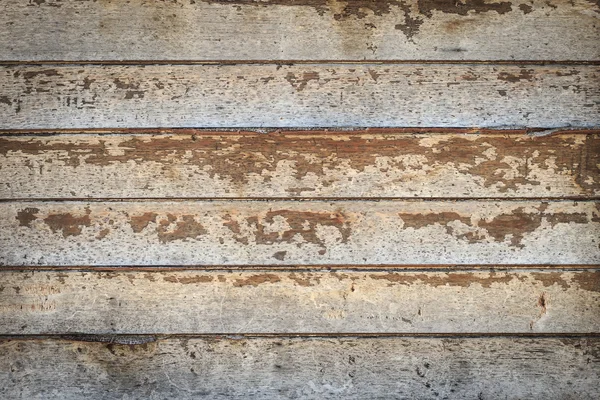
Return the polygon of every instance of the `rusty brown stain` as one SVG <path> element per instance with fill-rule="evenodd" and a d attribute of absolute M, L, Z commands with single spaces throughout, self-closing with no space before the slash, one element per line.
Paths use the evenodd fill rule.
<path fill-rule="evenodd" d="M 399 213 L 400 218 L 403 220 L 405 228 L 419 229 L 428 226 L 436 224 L 443 226 L 448 234 L 452 235 L 454 232 L 454 228 L 448 224 L 451 222 L 458 221 L 466 225 L 471 225 L 471 220 L 469 216 L 462 216 L 455 212 L 441 212 L 439 213 L 425 213 L 421 214 Z"/>
<path fill-rule="evenodd" d="M 581 143 L 575 136 L 556 135 L 538 138 L 529 138 L 523 135 L 483 135 L 474 140 L 453 136 L 436 144 L 421 146 L 417 138 L 406 136 L 392 136 L 385 138 L 371 138 L 358 135 L 344 137 L 348 140 L 337 140 L 333 137 L 295 136 L 270 134 L 233 136 L 201 135 L 190 141 L 176 140 L 178 136 L 150 138 L 134 137 L 119 144 L 115 153 L 104 140 L 92 144 L 75 141 L 64 143 L 6 137 L 0 139 L 0 155 L 18 157 L 23 154 L 40 155 L 48 158 L 48 162 L 55 162 L 47 155 L 63 152 L 67 154 L 56 157 L 56 162 L 75 168 L 86 164 L 103 166 L 133 162 L 142 165 L 146 162 L 161 163 L 167 167 L 173 166 L 173 156 L 185 160 L 187 165 L 194 166 L 213 179 L 229 179 L 234 186 L 246 186 L 252 176 L 261 176 L 267 182 L 282 160 L 292 162 L 294 166 L 293 177 L 299 180 L 310 175 L 323 177 L 326 173 L 347 166 L 359 172 L 376 165 L 377 157 L 388 157 L 390 167 L 399 171 L 420 167 L 395 160 L 403 155 L 418 155 L 425 159 L 418 165 L 435 169 L 454 168 L 465 174 L 481 177 L 483 187 L 495 187 L 499 192 L 516 191 L 521 185 L 540 185 L 538 174 L 529 173 L 533 168 L 554 173 L 566 174 L 573 177 L 575 185 L 590 194 L 599 193 L 600 170 L 600 134 L 588 134 Z M 304 186 L 286 189 L 292 195 L 300 195 Z M 496 157 L 488 157 L 483 154 L 488 149 L 494 149 Z M 520 163 L 516 166 L 508 162 L 506 156 Z M 324 187 L 336 181 L 323 180 Z M 547 163 L 550 158 L 555 165 Z"/>
<path fill-rule="evenodd" d="M 272 274 L 261 274 L 257 275 L 254 275 L 244 279 L 235 279 L 233 285 L 234 287 L 253 286 L 255 287 L 261 284 L 270 283 L 276 283 L 281 281 L 278 275 Z"/>
<path fill-rule="evenodd" d="M 425 213 L 399 213 L 399 217 L 403 220 L 405 228 L 419 229 L 437 224 L 444 227 L 447 233 L 454 236 L 458 239 L 465 239 L 470 243 L 485 241 L 486 237 L 482 232 L 470 232 L 454 235 L 454 227 L 448 225 L 452 222 L 457 221 L 472 228 L 479 228 L 483 230 L 497 242 L 503 242 L 510 236 L 510 246 L 523 248 L 522 240 L 526 234 L 531 233 L 538 229 L 545 219 L 553 227 L 558 224 L 568 223 L 585 224 L 589 222 L 586 213 L 544 213 L 548 205 L 544 203 L 536 212 L 525 212 L 522 206 L 507 213 L 500 214 L 489 220 L 482 219 L 473 225 L 470 216 L 461 215 L 455 212 Z"/>
<path fill-rule="evenodd" d="M 189 239 L 194 239 L 208 233 L 201 223 L 196 221 L 193 215 L 182 215 L 179 220 L 173 214 L 167 214 L 167 219 L 162 219 L 156 229 L 158 236 L 158 238 L 161 243 L 165 243 L 177 240 L 187 241 Z M 173 222 L 175 225 L 174 230 L 172 226 Z"/>
<path fill-rule="evenodd" d="M 242 235 L 241 227 L 238 221 L 229 214 L 225 214 L 223 218 L 226 221 L 222 224 L 226 227 L 234 234 L 234 238 L 239 242 L 243 244 L 248 245 L 248 238 Z"/>
<path fill-rule="evenodd" d="M 130 216 L 129 223 L 134 233 L 139 233 L 145 229 L 149 224 L 151 222 L 155 222 L 158 215 L 153 212 L 145 212 L 144 214 L 137 216 Z"/>
<path fill-rule="evenodd" d="M 208 283 L 213 281 L 213 277 L 209 276 L 198 275 L 194 276 L 181 276 L 174 275 L 170 276 L 163 277 L 163 280 L 169 282 L 173 283 L 190 284 L 204 283 Z"/>
<path fill-rule="evenodd" d="M 600 292 L 600 271 L 585 271 L 587 272 L 582 272 L 574 274 L 572 281 L 576 283 L 581 289 L 594 292 Z"/>
<path fill-rule="evenodd" d="M 489 2 L 485 0 L 468 0 L 456 1 L 434 0 L 417 0 L 419 12 L 431 18 L 434 10 L 448 14 L 455 14 L 465 16 L 471 13 L 485 13 L 494 11 L 500 14 L 505 14 L 512 11 L 512 4 L 509 2 Z"/>
<path fill-rule="evenodd" d="M 32 222 L 37 219 L 37 214 L 40 210 L 37 208 L 32 208 L 26 208 L 17 212 L 17 216 L 15 217 L 19 222 L 19 226 L 23 226 L 30 227 L 31 222 Z"/>
<path fill-rule="evenodd" d="M 64 238 L 71 236 L 77 236 L 81 234 L 83 227 L 91 227 L 90 211 L 87 207 L 85 215 L 77 217 L 70 213 L 65 213 L 49 214 L 44 220 L 44 221 L 54 233 L 61 231 Z"/>
<path fill-rule="evenodd" d="M 331 276 L 338 279 L 340 281 L 341 281 L 353 278 L 351 276 L 345 273 L 343 273 L 332 271 L 331 273 L 330 271 L 330 276 Z"/>
<path fill-rule="evenodd" d="M 97 276 L 101 279 L 107 279 L 111 280 L 115 278 L 118 278 L 119 274 L 120 273 L 114 272 L 102 272 L 104 273 L 99 273 Z"/>
<path fill-rule="evenodd" d="M 541 283 L 545 287 L 550 287 L 556 285 L 560 287 L 565 290 L 570 288 L 571 286 L 568 281 L 564 278 L 563 274 L 559 272 L 555 273 L 550 273 L 532 272 L 531 277 L 537 282 Z"/>
<path fill-rule="evenodd" d="M 398 273 L 376 274 L 371 274 L 369 278 L 377 280 L 385 280 L 390 282 L 389 287 L 394 284 L 411 285 L 421 283 L 434 287 L 446 286 L 463 287 L 468 287 L 473 284 L 478 284 L 485 288 L 490 288 L 492 284 L 506 284 L 511 282 L 516 276 L 505 274 L 499 274 L 492 272 L 488 276 L 484 277 L 478 274 L 470 273 L 459 273 L 447 272 L 449 273 L 432 275 L 424 274 L 408 274 Z"/>
<path fill-rule="evenodd" d="M 288 276 L 289 279 L 293 281 L 299 286 L 307 287 L 314 286 L 313 282 L 313 279 L 316 284 L 320 284 L 320 279 L 318 274 L 314 276 L 311 274 L 306 273 L 302 274 L 290 273 Z"/>
<path fill-rule="evenodd" d="M 100 240 L 104 238 L 110 233 L 110 229 L 108 228 L 104 228 L 97 234 L 96 239 Z"/>
<path fill-rule="evenodd" d="M 179 216 L 169 213 L 163 217 L 159 217 L 158 213 L 150 212 L 146 212 L 141 215 L 130 216 L 129 223 L 134 233 L 139 233 L 146 229 L 151 222 L 158 222 L 155 230 L 161 243 L 165 243 L 177 240 L 187 241 L 189 239 L 194 239 L 208 233 L 202 224 L 196 220 L 194 215 L 185 214 Z"/>
<path fill-rule="evenodd" d="M 524 14 L 528 14 L 532 12 L 533 7 L 531 5 L 525 4 L 521 4 L 520 3 L 519 8 Z"/>
<path fill-rule="evenodd" d="M 522 68 L 518 75 L 513 73 L 503 72 L 498 73 L 498 79 L 504 81 L 512 83 L 517 83 L 523 80 L 528 81 L 532 81 L 535 79 L 534 74 L 534 69 L 526 69 Z"/>
<path fill-rule="evenodd" d="M 392 11 L 391 6 L 394 5 L 398 6 L 404 3 L 400 0 L 350 0 L 339 2 L 343 7 L 336 7 L 337 12 L 333 12 L 333 18 L 338 21 L 347 19 L 353 17 L 359 19 L 366 17 L 368 12 L 378 16 L 390 13 Z M 221 4 L 241 6 L 259 6 L 266 7 L 278 5 L 283 6 L 309 7 L 314 8 L 319 15 L 325 15 L 326 12 L 331 11 L 331 0 L 263 0 L 259 1 L 253 0 L 202 0 L 203 2 L 211 4 Z"/>
<path fill-rule="evenodd" d="M 334 227 L 341 233 L 341 242 L 346 244 L 352 231 L 347 221 L 348 219 L 346 215 L 340 212 L 319 212 L 288 210 L 268 211 L 263 219 L 256 216 L 246 218 L 247 223 L 252 226 L 255 240 L 257 244 L 272 244 L 285 242 L 290 243 L 295 243 L 300 248 L 302 244 L 295 241 L 296 235 L 300 235 L 307 243 L 317 244 L 325 250 L 325 243 L 318 237 L 316 229 L 318 225 Z M 273 224 L 278 216 L 283 218 L 290 228 L 281 232 L 266 232 L 266 224 Z"/>
<path fill-rule="evenodd" d="M 483 220 L 479 222 L 478 226 L 486 230 L 489 235 L 497 242 L 503 242 L 509 236 L 511 237 L 510 241 L 512 246 L 523 248 L 524 247 L 521 243 L 525 235 L 534 231 L 539 228 L 542 222 L 542 217 L 541 213 L 528 213 L 524 212 L 523 208 L 519 207 L 511 212 L 498 215 L 489 220 Z M 472 244 L 482 239 L 477 235 L 470 233 L 464 234 Z"/>
<path fill-rule="evenodd" d="M 512 10 L 511 2 L 490 2 L 483 0 L 448 1 L 440 0 L 419 0 L 415 3 L 402 0 L 349 0 L 335 2 L 335 8 L 330 0 L 264 0 L 260 1 L 250 0 L 201 0 L 210 4 L 223 4 L 239 6 L 259 6 L 263 7 L 278 6 L 285 6 L 308 7 L 314 8 L 318 15 L 323 16 L 328 12 L 335 21 L 341 22 L 352 19 L 356 20 L 365 18 L 371 15 L 376 16 L 382 16 L 386 14 L 397 15 L 393 7 L 398 8 L 402 13 L 402 20 L 397 21 L 395 29 L 400 30 L 410 41 L 418 32 L 425 19 L 430 19 L 434 17 L 434 11 L 463 16 L 492 12 L 504 14 Z"/>
<path fill-rule="evenodd" d="M 293 73 L 289 72 L 285 77 L 285 78 L 298 92 L 302 91 L 306 87 L 309 82 L 313 80 L 315 81 L 319 81 L 319 72 L 309 71 L 308 72 L 304 72 L 299 76 Z"/>

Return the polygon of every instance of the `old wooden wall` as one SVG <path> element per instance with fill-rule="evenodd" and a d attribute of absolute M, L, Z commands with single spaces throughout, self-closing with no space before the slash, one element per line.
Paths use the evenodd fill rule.
<path fill-rule="evenodd" d="M 591 0 L 1 0 L 0 11 L 0 399 L 258 398 L 337 399 L 598 399 L 600 375 L 600 4 Z"/>

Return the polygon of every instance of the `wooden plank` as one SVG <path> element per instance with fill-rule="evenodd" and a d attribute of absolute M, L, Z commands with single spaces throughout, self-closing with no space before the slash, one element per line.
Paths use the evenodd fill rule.
<path fill-rule="evenodd" d="M 10 66 L 0 68 L 0 129 L 16 129 L 174 127 L 359 127 L 363 126 L 390 127 L 572 127 L 587 128 L 597 126 L 600 109 L 600 67 L 592 65 L 577 66 L 491 65 L 383 65 L 373 64 L 345 65 L 324 64 L 306 65 L 243 65 L 54 66 Z"/>
<path fill-rule="evenodd" d="M 543 137 L 532 137 L 520 132 L 495 131 L 477 135 L 431 130 L 391 130 L 347 132 L 302 131 L 265 134 L 193 131 L 162 133 L 157 130 L 142 134 L 104 135 L 87 134 L 0 136 L 0 198 L 10 199 L 29 198 L 180 198 L 275 197 L 282 198 L 305 197 L 407 197 L 467 198 L 472 197 L 587 197 L 600 195 L 600 133 L 555 135 Z"/>
<path fill-rule="evenodd" d="M 147 201 L 113 202 L 37 202 L 0 202 L 0 263 L 7 265 L 176 265 L 361 264 L 600 264 L 600 203 L 563 201 L 459 201 L 310 201 Z"/>
<path fill-rule="evenodd" d="M 45 0 L 39 1 L 3 0 L 0 16 L 0 59 L 7 60 L 298 60 L 365 60 L 515 60 L 598 60 L 600 56 L 600 38 L 597 27 L 600 10 L 596 1 L 585 0 L 510 0 L 462 1 L 458 2 L 411 0 L 332 1 L 320 0 L 241 0 L 155 1 L 151 0 L 109 1 Z"/>
<path fill-rule="evenodd" d="M 138 345 L 57 340 L 0 340 L 0 379 L 5 383 L 0 388 L 2 398 L 87 399 L 122 398 L 124 393 L 133 398 L 225 399 L 236 398 L 279 399 L 300 398 L 339 399 L 455 398 L 484 399 L 509 398 L 576 399 L 596 399 L 600 372 L 600 340 L 596 338 L 349 338 L 297 339 L 275 338 L 230 339 L 169 339 Z"/>
<path fill-rule="evenodd" d="M 1 272 L 0 311 L 0 334 L 52 334 L 75 333 L 100 334 L 171 334 L 304 333 L 523 333 L 536 332 L 555 333 L 600 332 L 600 271 L 529 271 L 507 272 L 467 271 L 448 272 L 372 271 L 365 272 L 285 271 L 257 271 L 79 272 L 75 271 Z"/>

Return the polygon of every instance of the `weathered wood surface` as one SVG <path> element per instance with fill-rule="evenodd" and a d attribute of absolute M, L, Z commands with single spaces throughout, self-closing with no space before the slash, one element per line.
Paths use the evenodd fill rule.
<path fill-rule="evenodd" d="M 431 399 L 597 399 L 600 376 L 600 340 L 596 338 L 387 338 L 290 339 L 278 338 L 228 339 L 207 338 L 203 339 L 166 339 L 139 345 L 58 340 L 0 340 L 0 382 L 0 397 L 12 399 L 112 399 L 135 398 L 221 399 L 240 398 L 275 399 L 403 399 L 408 398 Z"/>
<path fill-rule="evenodd" d="M 0 263 L 6 265 L 169 265 L 319 264 L 581 264 L 600 264 L 600 203 L 563 201 L 552 202 L 530 201 L 333 201 L 142 201 L 120 202 L 34 202 L 0 202 Z"/>
<path fill-rule="evenodd" d="M 545 271 L 498 272 L 472 271 L 443 272 L 379 271 L 359 272 L 345 271 L 327 272 L 250 271 L 86 272 L 68 271 L 0 272 L 0 334 L 52 334 L 75 333 L 98 334 L 160 334 L 315 333 L 515 333 L 544 332 L 549 333 L 600 332 L 600 272 L 596 270 L 574 271 Z"/>
<path fill-rule="evenodd" d="M 534 138 L 521 132 L 486 132 L 480 135 L 417 130 L 390 130 L 347 132 L 287 132 L 266 134 L 189 131 L 162 134 L 158 131 L 141 134 L 105 135 L 83 133 L 45 136 L 0 136 L 0 199 L 33 198 L 111 198 L 312 197 L 433 197 L 458 198 L 481 197 L 587 197 L 600 195 L 600 134 L 565 134 Z"/>
<path fill-rule="evenodd" d="M 406 127 L 576 127 L 587 128 L 597 126 L 600 109 L 600 67 L 593 65 L 580 66 L 488 65 L 387 65 L 369 64 L 349 65 L 339 64 L 289 65 L 243 65 L 56 66 L 9 66 L 0 68 L 0 129 L 176 127 L 343 127 L 347 126 Z"/>
<path fill-rule="evenodd" d="M 600 56 L 600 35 L 597 28 L 600 16 L 599 4 L 592 0 L 522 0 L 512 1 L 378 0 L 363 1 L 289 0 L 183 0 L 165 1 L 143 0 L 121 1 L 35 0 L 3 0 L 0 16 L 0 59 L 11 60 L 310 60 L 326 59 L 339 60 L 476 60 L 520 59 L 547 60 L 598 60 Z"/>

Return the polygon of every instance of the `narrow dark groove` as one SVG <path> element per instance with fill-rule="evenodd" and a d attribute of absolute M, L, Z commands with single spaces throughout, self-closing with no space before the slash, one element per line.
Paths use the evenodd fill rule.
<path fill-rule="evenodd" d="M 60 340 L 122 344 L 143 344 L 156 341 L 173 340 L 188 340 L 192 339 L 205 340 L 231 340 L 266 339 L 384 339 L 404 338 L 425 339 L 484 339 L 507 338 L 538 339 L 600 339 L 600 333 L 596 332 L 582 333 L 577 332 L 569 333 L 467 333 L 257 333 L 246 333 L 242 334 L 225 332 L 226 333 L 196 334 L 79 334 L 39 334 L 17 335 L 4 334 L 0 335 L 0 341 L 55 340 Z"/>
<path fill-rule="evenodd" d="M 600 270 L 600 264 L 590 264 L 586 265 L 576 264 L 509 264 L 505 265 L 499 264 L 488 265 L 484 264 L 421 264 L 391 265 L 376 264 L 354 265 L 296 265 L 290 264 L 282 265 L 164 265 L 156 266 L 134 265 L 105 265 L 49 266 L 0 266 L 0 274 L 11 272 L 89 272 L 93 273 L 112 272 L 176 272 L 180 271 L 201 272 L 267 272 L 271 271 L 284 272 L 399 272 L 407 273 L 426 272 L 508 272 L 512 273 L 538 271 L 565 272 L 588 271 Z"/>
<path fill-rule="evenodd" d="M 282 128 L 273 127 L 255 128 L 250 127 L 236 128 L 205 128 L 201 127 L 191 128 L 158 127 L 152 128 L 94 128 L 42 129 L 0 129 L 0 136 L 19 137 L 26 135 L 45 136 L 53 136 L 67 134 L 126 135 L 135 134 L 139 135 L 156 134 L 209 136 L 216 135 L 248 135 L 252 136 L 264 134 L 276 134 L 281 136 L 292 135 L 305 135 L 309 136 L 319 134 L 343 135 L 404 134 L 433 134 L 437 135 L 460 134 L 487 135 L 491 134 L 530 135 L 536 138 L 536 134 L 552 131 L 551 135 L 572 134 L 600 134 L 600 125 L 596 128 L 588 128 L 554 127 L 550 128 L 540 127 L 516 127 L 494 128 L 462 127 L 413 127 L 304 127 Z"/>
<path fill-rule="evenodd" d="M 300 60 L 296 59 L 268 60 L 245 60 L 238 60 L 0 60 L 0 66 L 32 66 L 71 65 L 75 66 L 84 65 L 112 66 L 147 65 L 258 65 L 308 65 L 331 64 L 370 64 L 393 65 L 418 65 L 422 64 L 431 65 L 503 65 L 537 65 L 541 66 L 582 65 L 600 65 L 600 60 L 473 60 L 469 59 L 463 60 L 386 60 L 369 59 L 355 60 L 344 59 Z"/>
<path fill-rule="evenodd" d="M 562 197 L 512 197 L 508 198 L 498 197 L 458 197 L 454 198 L 448 197 L 209 197 L 205 198 L 201 197 L 148 197 L 140 198 L 136 197 L 126 198 L 82 198 L 78 197 L 68 198 L 0 198 L 0 203 L 12 203 L 16 202 L 31 203 L 73 203 L 77 202 L 90 203 L 110 203 L 155 202 L 159 203 L 170 202 L 272 202 L 311 202 L 315 203 L 332 202 L 382 202 L 386 201 L 399 202 L 513 202 L 535 201 L 552 202 L 600 202 L 600 196 L 564 196 Z"/>

